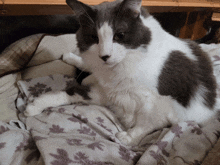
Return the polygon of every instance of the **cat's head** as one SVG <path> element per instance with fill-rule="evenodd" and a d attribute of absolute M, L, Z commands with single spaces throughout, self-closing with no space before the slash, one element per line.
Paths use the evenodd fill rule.
<path fill-rule="evenodd" d="M 138 49 L 140 47 L 146 47 L 149 43 L 151 39 L 151 34 L 150 30 L 146 27 L 144 25 L 141 18 L 148 17 L 149 15 L 145 10 L 141 8 L 142 0 L 119 0 L 112 2 L 105 2 L 95 6 L 90 6 L 76 0 L 67 0 L 67 4 L 72 8 L 76 15 L 78 19 L 81 26 L 77 33 L 78 46 L 82 54 L 84 53 L 91 54 L 93 60 L 99 60 L 100 63 L 112 65 L 118 64 L 120 62 L 126 57 L 130 50 Z"/>

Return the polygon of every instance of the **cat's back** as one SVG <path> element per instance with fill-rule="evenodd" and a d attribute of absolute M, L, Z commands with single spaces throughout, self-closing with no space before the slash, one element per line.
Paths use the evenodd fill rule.
<path fill-rule="evenodd" d="M 158 82 L 159 78 L 163 71 L 165 67 L 168 67 L 167 63 L 170 60 L 172 64 L 168 66 L 173 68 L 172 72 L 174 73 L 175 69 L 179 69 L 179 71 L 188 65 L 188 61 L 191 61 L 196 62 L 197 58 L 193 53 L 192 49 L 190 47 L 188 42 L 173 36 L 168 33 L 163 29 L 159 23 L 153 16 L 150 16 L 146 18 L 142 17 L 143 24 L 150 30 L 151 34 L 151 39 L 148 45 L 147 44 L 146 52 L 144 52 L 144 55 L 138 66 L 138 69 L 142 75 L 147 78 L 146 82 L 143 81 L 143 83 L 146 83 L 154 90 L 158 90 Z"/>
<path fill-rule="evenodd" d="M 160 95 L 167 96 L 171 96 L 172 99 L 175 100 L 181 109 L 190 110 L 194 111 L 197 107 L 198 110 L 196 114 L 205 112 L 206 110 L 211 111 L 215 108 L 216 96 L 216 82 L 214 77 L 213 72 L 212 64 L 208 56 L 197 44 L 192 41 L 187 40 L 183 40 L 175 37 L 164 31 L 158 22 L 151 16 L 147 18 L 142 18 L 144 25 L 150 29 L 151 33 L 151 40 L 147 48 L 146 54 L 140 65 L 139 70 L 142 70 L 141 74 L 144 74 L 146 78 L 146 82 L 152 89 L 157 91 Z M 192 116 L 193 113 L 189 114 Z"/>

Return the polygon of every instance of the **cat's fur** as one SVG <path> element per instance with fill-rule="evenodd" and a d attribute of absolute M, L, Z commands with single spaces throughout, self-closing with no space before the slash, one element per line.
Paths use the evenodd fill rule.
<path fill-rule="evenodd" d="M 110 107 L 125 127 L 125 131 L 116 134 L 117 138 L 126 145 L 137 145 L 144 136 L 156 129 L 182 121 L 193 120 L 201 124 L 204 123 L 215 115 L 216 98 L 216 84 L 212 69 L 211 63 L 208 57 L 201 49 L 198 45 L 191 41 L 186 41 L 176 38 L 163 30 L 158 22 L 141 7 L 141 0 L 130 0 L 107 2 L 91 7 L 75 0 L 67 0 L 68 5 L 75 11 L 79 19 L 81 26 L 76 35 L 79 49 L 80 49 L 80 57 L 73 54 L 65 54 L 63 58 L 66 62 L 70 63 L 84 70 L 92 72 L 92 74 L 83 81 L 83 85 L 87 87 L 88 93 L 82 95 L 82 91 L 78 92 L 72 89 L 65 92 L 49 93 L 42 95 L 27 106 L 26 115 L 33 115 L 38 114 L 47 107 L 52 106 L 56 106 L 79 102 L 91 103 Z"/>

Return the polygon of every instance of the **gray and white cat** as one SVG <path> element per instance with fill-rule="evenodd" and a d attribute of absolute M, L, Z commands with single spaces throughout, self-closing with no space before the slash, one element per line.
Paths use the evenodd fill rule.
<path fill-rule="evenodd" d="M 67 4 L 73 9 L 78 17 L 81 26 L 76 35 L 78 45 L 80 52 L 80 56 L 75 55 L 70 53 L 63 56 L 63 60 L 84 70 L 91 72 L 92 74 L 84 80 L 82 84 L 87 87 L 88 93 L 82 93 L 83 89 L 75 90 L 62 91 L 54 93 L 48 93 L 41 96 L 28 105 L 25 114 L 29 116 L 35 115 L 41 113 L 46 107 L 56 106 L 79 102 L 109 106 L 119 119 L 126 129 L 122 132 L 117 133 L 116 136 L 121 142 L 127 145 L 137 145 L 145 135 L 157 129 L 183 121 L 192 120 L 200 124 L 203 124 L 216 115 L 216 84 L 210 60 L 197 44 L 191 41 L 186 41 L 175 37 L 164 31 L 158 22 L 146 11 L 141 6 L 141 0 L 128 0 L 109 2 L 105 2 L 96 6 L 89 6 L 76 0 L 67 0 Z"/>

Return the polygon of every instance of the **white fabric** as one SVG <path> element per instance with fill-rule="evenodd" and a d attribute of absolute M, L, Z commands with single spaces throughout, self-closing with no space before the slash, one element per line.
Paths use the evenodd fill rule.
<path fill-rule="evenodd" d="M 20 73 L 15 73 L 17 74 L 11 74 L 4 76 L 1 78 L 0 79 L 0 120 L 2 121 L 9 122 L 10 120 L 14 120 L 18 119 L 17 116 L 16 108 L 15 106 L 15 102 L 14 102 L 18 95 L 18 89 L 16 85 L 17 80 L 20 79 Z"/>
<path fill-rule="evenodd" d="M 45 36 L 40 43 L 37 50 L 36 51 L 34 56 L 29 63 L 28 66 L 33 66 L 41 64 L 55 60 L 60 59 L 63 54 L 71 52 L 75 54 L 79 54 L 79 51 L 77 47 L 77 43 L 76 39 L 75 34 L 65 34 L 67 35 L 51 36 Z"/>
<path fill-rule="evenodd" d="M 56 60 L 47 63 L 36 66 L 31 67 L 26 69 L 22 72 L 22 79 L 28 79 L 33 78 L 42 77 L 55 74 L 61 74 L 65 75 L 74 76 L 75 71 L 75 67 L 67 64 L 60 60 Z"/>

